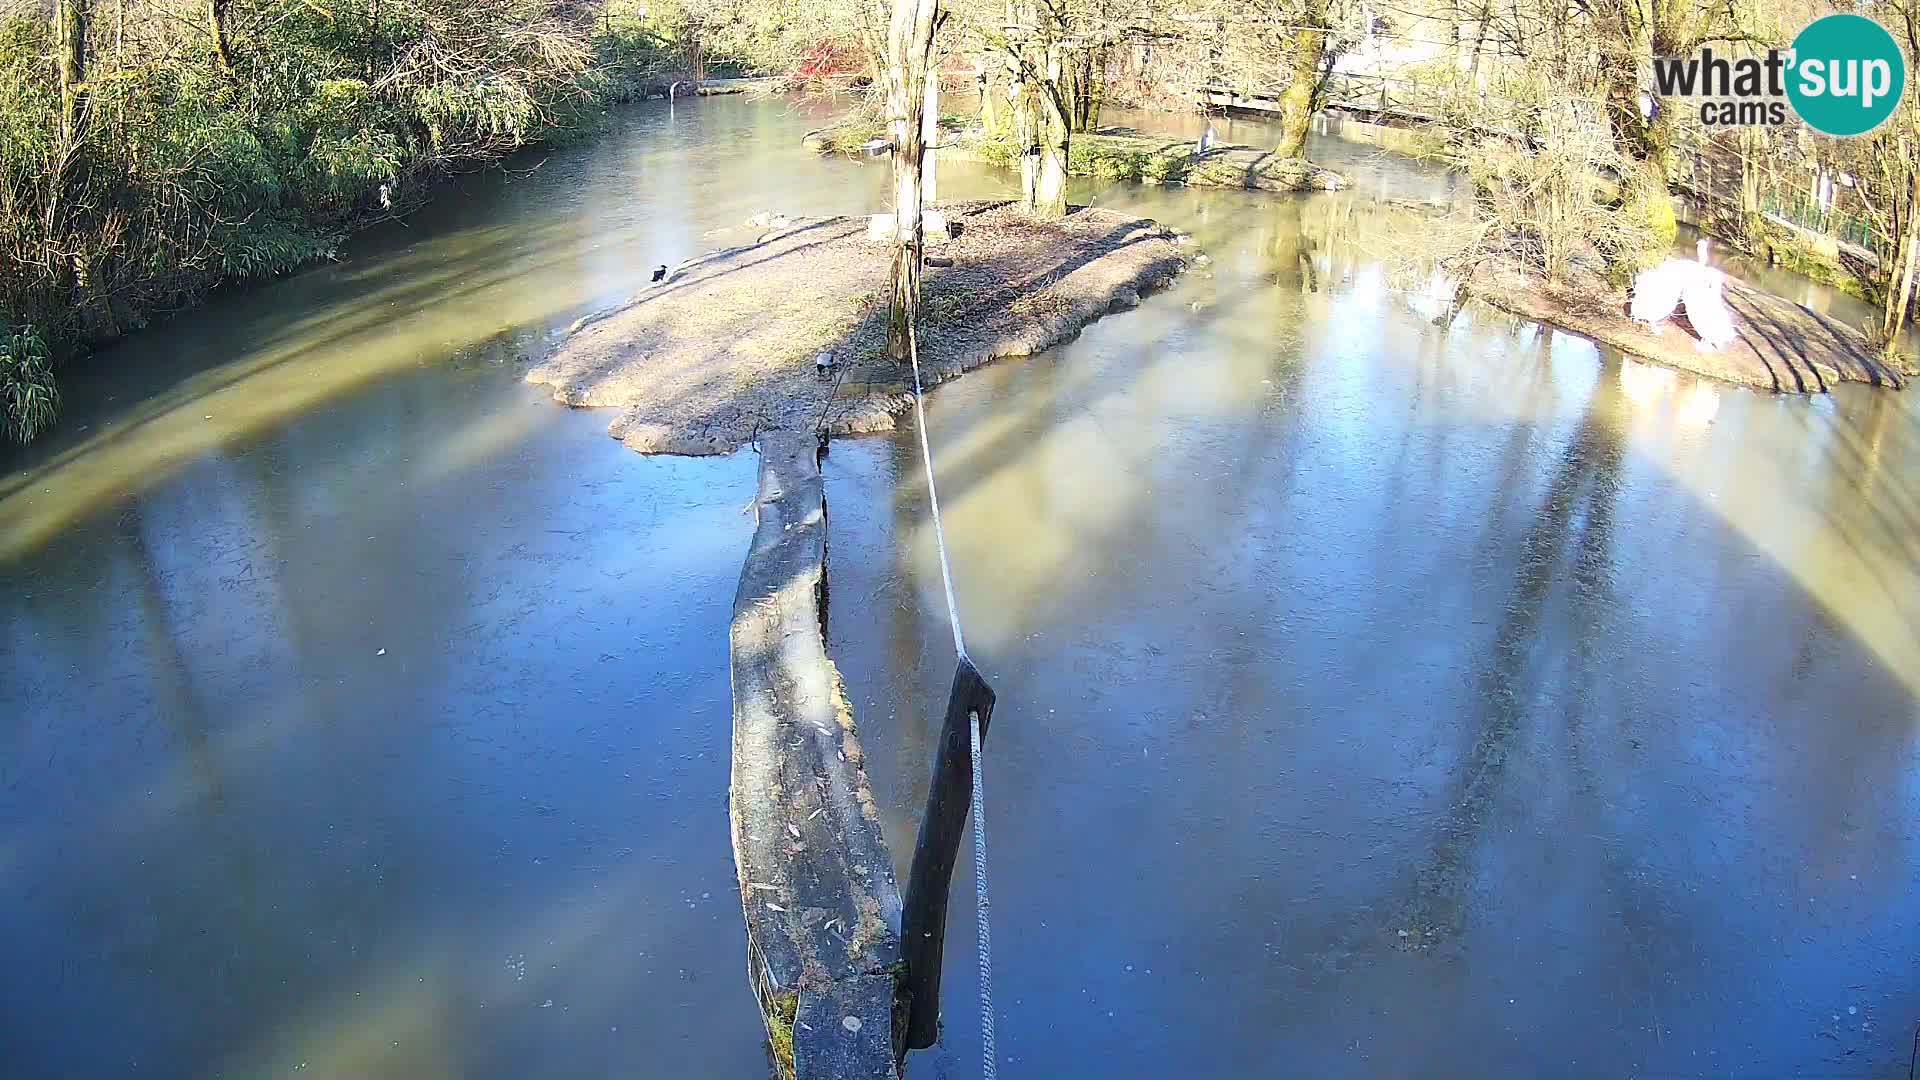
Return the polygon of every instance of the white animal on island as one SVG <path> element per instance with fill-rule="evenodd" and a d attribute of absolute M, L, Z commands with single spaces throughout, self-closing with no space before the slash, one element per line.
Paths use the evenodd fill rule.
<path fill-rule="evenodd" d="M 1686 280 L 1695 264 L 1690 260 L 1669 259 L 1636 275 L 1633 286 L 1629 314 L 1632 319 L 1657 332 L 1664 321 L 1671 316 L 1680 303 Z"/>
<path fill-rule="evenodd" d="M 1629 311 L 1630 318 L 1658 332 L 1664 321 L 1683 305 L 1689 321 L 1700 338 L 1697 347 L 1705 350 L 1717 350 L 1737 339 L 1738 333 L 1724 298 L 1725 275 L 1709 265 L 1709 242 L 1703 238 L 1697 244 L 1697 259 L 1668 259 L 1636 276 Z"/>
<path fill-rule="evenodd" d="M 1682 297 L 1688 319 L 1699 338 L 1697 348 L 1716 351 L 1730 344 L 1739 337 L 1724 296 L 1724 274 L 1706 267 L 1705 272 L 1690 283 Z"/>
<path fill-rule="evenodd" d="M 1209 121 L 1196 146 L 1196 155 L 1204 155 L 1211 149 L 1215 142 L 1215 133 L 1212 125 Z"/>

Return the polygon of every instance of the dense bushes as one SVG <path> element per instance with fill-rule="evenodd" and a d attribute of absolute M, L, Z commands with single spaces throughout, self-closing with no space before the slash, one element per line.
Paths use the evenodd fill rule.
<path fill-rule="evenodd" d="M 58 398 L 44 341 L 32 326 L 13 326 L 0 322 L 0 418 L 7 436 L 19 442 L 31 440 L 53 420 Z"/>
<path fill-rule="evenodd" d="M 80 0 L 57 5 L 75 21 L 15 15 L 0 22 L 0 434 L 24 442 L 50 423 L 56 400 L 51 372 L 55 362 L 193 300 L 220 281 L 273 276 L 332 253 L 345 229 L 422 190 L 414 178 L 433 170 L 492 160 L 534 141 L 592 124 L 604 102 L 686 66 L 688 52 L 650 22 L 644 6 L 595 9 L 556 0 L 326 0 L 268 4 L 262 0 L 133 0 L 111 15 Z M 63 31 L 76 24 L 83 66 L 74 72 L 55 59 L 77 40 Z"/>

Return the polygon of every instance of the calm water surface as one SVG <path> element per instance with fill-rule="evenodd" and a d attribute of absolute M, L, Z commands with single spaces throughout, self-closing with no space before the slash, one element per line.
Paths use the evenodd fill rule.
<path fill-rule="evenodd" d="M 1443 331 L 1386 287 L 1384 267 L 1420 224 L 1402 204 L 1446 198 L 1445 181 L 1400 168 L 1367 191 L 1290 200 L 1122 187 L 1083 195 L 1182 224 L 1215 256 L 1211 267 L 1050 355 L 994 368 L 939 390 L 929 420 L 969 647 L 1000 693 L 988 751 L 999 1041 L 1006 1075 L 1904 1075 L 1920 1014 L 1920 581 L 1920 429 L 1908 398 L 1855 386 L 1816 400 L 1759 396 L 1624 360 L 1587 342 L 1477 308 Z M 953 661 L 913 435 L 835 446 L 829 458 L 835 654 L 848 676 L 891 837 L 912 836 Z M 947 968 L 948 1042 L 910 1069 L 918 1077 L 978 1075 L 976 975 L 966 961 Z M 972 954 L 970 903 L 955 917 L 961 957 Z M 1845 297 L 1820 297 L 1838 316 L 1865 318 Z"/>
<path fill-rule="evenodd" d="M 607 139 L 453 184 L 420 216 L 355 240 L 341 263 L 217 302 L 115 347 L 68 381 L 66 419 L 52 440 L 12 459 L 0 485 L 0 919 L 8 949 L 0 991 L 0 1074 L 12 1076 L 539 1075 L 765 1076 L 758 1017 L 748 987 L 726 816 L 730 699 L 725 639 L 756 478 L 752 454 L 705 460 L 639 458 L 604 435 L 607 416 L 567 412 L 518 380 L 523 364 L 579 313 L 632 293 L 657 266 L 748 235 L 720 231 L 769 206 L 816 213 L 863 208 L 879 172 L 806 154 L 797 139 L 815 121 L 780 104 L 717 99 L 625 112 Z"/>
<path fill-rule="evenodd" d="M 1818 400 L 1772 398 L 1689 380 L 1478 309 L 1442 331 L 1387 289 L 1382 266 L 1420 222 L 1406 204 L 1449 198 L 1446 178 L 1334 142 L 1314 152 L 1362 181 L 1356 192 L 1292 199 L 1126 186 L 1075 193 L 1193 230 L 1213 264 L 1052 354 L 982 372 L 940 390 L 930 416 L 970 644 L 1002 695 L 989 755 L 1000 1047 L 1007 1076 L 1333 1074 L 1899 1075 L 1920 1013 L 1920 755 L 1915 736 L 1920 673 L 1920 428 L 1907 398 L 1855 388 Z M 7 460 L 0 506 L 0 923 L 8 928 L 0 1071 L 8 1075 L 765 1075 L 727 844 L 727 611 L 749 532 L 754 459 L 641 459 L 604 436 L 606 415 L 561 411 L 517 378 L 571 317 L 634 291 L 655 265 L 741 239 L 754 211 L 852 212 L 877 206 L 883 173 L 798 149 L 815 116 L 785 103 L 718 99 L 626 111 L 605 140 L 458 183 L 411 222 L 358 238 L 342 263 L 219 302 L 127 341 L 69 384 L 67 419 L 53 441 Z M 836 444 L 828 460 L 835 653 L 848 679 L 897 856 L 906 860 L 951 660 L 911 432 Z M 949 968 L 947 1039 L 909 1074 L 966 1077 L 979 1069 L 972 964 Z M 1001 176 L 949 167 L 942 190 L 955 198 L 1005 190 Z M 971 955 L 970 905 L 955 905 L 955 955 Z"/>

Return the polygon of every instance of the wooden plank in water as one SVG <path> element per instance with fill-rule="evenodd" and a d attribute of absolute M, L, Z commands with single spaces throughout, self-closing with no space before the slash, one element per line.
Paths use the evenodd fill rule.
<path fill-rule="evenodd" d="M 933 767 L 933 777 L 913 859 L 903 908 L 902 945 L 906 969 L 904 987 L 909 997 L 907 1047 L 914 1049 L 930 1048 L 939 1037 L 939 1000 L 950 884 L 973 793 L 971 718 L 978 714 L 983 747 L 995 701 L 994 692 L 968 658 L 962 657 L 958 662 Z"/>

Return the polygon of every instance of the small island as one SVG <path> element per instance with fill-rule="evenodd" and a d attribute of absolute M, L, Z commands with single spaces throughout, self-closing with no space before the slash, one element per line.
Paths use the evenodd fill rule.
<path fill-rule="evenodd" d="M 527 381 L 551 387 L 555 399 L 567 405 L 620 408 L 609 432 L 637 452 L 691 455 L 725 454 L 773 430 L 847 434 L 890 430 L 896 414 L 911 405 L 911 373 L 884 353 L 892 237 L 870 238 L 868 217 L 801 219 L 761 216 L 759 238 L 691 260 L 624 304 L 578 321 L 561 347 L 527 372 Z M 919 332 L 923 373 L 935 383 L 1003 357 L 1028 355 L 1068 339 L 1103 314 L 1136 306 L 1142 294 L 1166 285 L 1189 265 L 1186 237 L 1149 220 L 1098 208 L 1075 208 L 1059 221 L 1037 223 L 1003 203 L 979 202 L 942 207 L 947 236 L 929 245 Z"/>
<path fill-rule="evenodd" d="M 1651 327 L 1628 317 L 1629 294 L 1593 273 L 1578 275 L 1577 284 L 1553 285 L 1508 259 L 1492 259 L 1476 269 L 1467 283 L 1467 293 L 1499 309 L 1576 333 L 1637 358 L 1701 376 L 1778 393 L 1816 394 L 1828 392 L 1838 383 L 1849 381 L 1900 389 L 1913 373 L 1904 362 L 1876 350 L 1865 334 L 1839 320 L 1728 277 L 1723 294 L 1737 335 L 1731 343 L 1719 349 L 1703 348 L 1684 314 Z"/>

